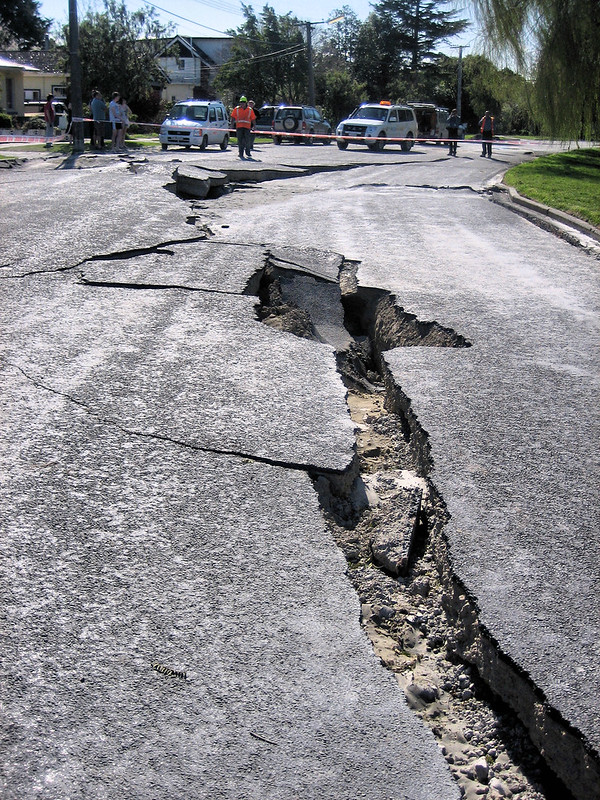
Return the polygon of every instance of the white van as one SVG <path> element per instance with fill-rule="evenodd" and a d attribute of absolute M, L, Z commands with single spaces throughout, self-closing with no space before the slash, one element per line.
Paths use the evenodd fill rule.
<path fill-rule="evenodd" d="M 219 144 L 222 150 L 227 149 L 229 138 L 229 122 L 225 105 L 220 101 L 214 101 L 189 99 L 175 104 L 162 124 L 160 129 L 159 138 L 163 150 L 167 150 L 168 145 L 179 145 L 189 149 L 193 146 L 199 147 L 203 151 L 209 144 Z"/>
<path fill-rule="evenodd" d="M 446 123 L 449 116 L 448 109 L 438 107 L 432 103 L 416 103 L 407 103 L 414 110 L 418 124 L 418 139 L 422 141 L 429 140 L 444 139 L 448 139 L 448 132 Z"/>
<path fill-rule="evenodd" d="M 369 149 L 381 151 L 389 140 L 397 139 L 402 141 L 390 141 L 391 144 L 400 144 L 402 150 L 406 152 L 411 149 L 417 134 L 417 121 L 413 110 L 407 106 L 401 105 L 393 105 L 387 101 L 378 103 L 366 103 L 357 108 L 350 117 L 339 123 L 336 130 L 336 140 L 339 149 L 345 150 L 349 143 L 356 144 L 366 144 Z"/>

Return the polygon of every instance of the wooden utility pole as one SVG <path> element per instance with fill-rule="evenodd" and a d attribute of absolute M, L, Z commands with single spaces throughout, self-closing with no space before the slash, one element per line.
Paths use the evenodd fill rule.
<path fill-rule="evenodd" d="M 462 119 L 461 116 L 462 94 L 462 58 L 463 48 L 470 46 L 468 45 L 464 46 L 459 46 L 458 65 L 457 90 L 457 98 L 456 105 L 457 113 L 458 117 Z"/>
<path fill-rule="evenodd" d="M 71 98 L 73 153 L 83 152 L 84 148 L 83 121 L 83 115 L 81 65 L 79 55 L 79 36 L 76 0 L 69 0 L 69 46 L 70 64 Z"/>

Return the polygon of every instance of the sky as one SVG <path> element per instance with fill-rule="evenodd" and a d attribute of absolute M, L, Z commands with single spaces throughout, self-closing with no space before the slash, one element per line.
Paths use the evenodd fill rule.
<path fill-rule="evenodd" d="M 176 25 L 176 32 L 183 36 L 204 37 L 218 36 L 230 29 L 236 29 L 245 21 L 241 11 L 241 3 L 234 0 L 148 0 L 147 4 L 155 6 L 158 16 L 163 23 L 171 22 Z M 369 0 L 324 0 L 260 0 L 256 2 L 248 1 L 257 15 L 267 2 L 279 16 L 290 12 L 299 19 L 304 21 L 317 22 L 330 18 L 331 12 L 344 5 L 350 6 L 360 19 L 364 20 L 372 10 Z M 63 25 L 68 22 L 68 0 L 40 0 L 40 13 L 42 17 L 54 19 L 56 23 Z M 456 46 L 461 45 L 470 47 L 465 53 L 477 51 L 477 40 L 475 28 L 473 27 L 450 43 Z M 80 19 L 90 7 L 101 10 L 104 4 L 98 0 L 78 0 L 78 14 Z M 144 6 L 144 0 L 125 0 L 126 7 L 132 11 Z M 470 18 L 469 12 L 462 6 L 462 10 L 458 1 L 459 17 Z M 452 54 L 457 54 L 457 50 L 443 45 L 440 50 Z"/>

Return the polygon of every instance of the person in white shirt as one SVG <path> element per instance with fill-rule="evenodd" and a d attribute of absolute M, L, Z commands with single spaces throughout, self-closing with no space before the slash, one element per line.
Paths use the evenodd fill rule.
<path fill-rule="evenodd" d="M 119 102 L 120 98 L 120 94 L 117 92 L 113 92 L 112 99 L 109 105 L 109 119 L 112 125 L 112 152 L 117 152 L 121 145 L 121 132 L 123 128 L 122 117 L 122 108 Z"/>
<path fill-rule="evenodd" d="M 126 99 L 122 95 L 118 102 L 120 106 L 121 120 L 122 124 L 122 128 L 120 134 L 120 148 L 123 149 L 125 148 L 125 138 L 126 132 L 130 124 L 129 117 L 132 112 L 127 103 Z"/>

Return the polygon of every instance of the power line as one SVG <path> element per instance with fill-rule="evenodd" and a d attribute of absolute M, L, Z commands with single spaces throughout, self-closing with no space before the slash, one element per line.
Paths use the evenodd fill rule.
<path fill-rule="evenodd" d="M 252 56 L 247 58 L 234 61 L 223 62 L 222 64 L 210 65 L 210 69 L 217 69 L 225 64 L 230 65 L 249 63 L 254 63 L 274 58 L 278 58 L 286 55 L 291 56 L 304 52 L 305 48 L 303 44 L 262 55 Z"/>
<path fill-rule="evenodd" d="M 174 12 L 165 9 L 153 3 L 148 0 L 144 0 L 145 4 L 161 11 L 169 15 L 177 18 L 197 26 L 223 35 L 231 38 L 233 36 L 229 33 L 216 29 L 210 27 L 202 24 L 190 19 L 174 13 Z"/>
<path fill-rule="evenodd" d="M 235 38 L 240 40 L 267 45 L 279 46 L 283 42 L 267 42 L 261 39 L 256 39 L 235 33 L 234 34 L 216 29 L 207 26 L 163 8 L 148 0 L 144 0 L 145 5 L 147 5 L 157 9 L 169 15 L 177 18 L 197 26 L 223 35 L 231 39 Z M 299 42 L 297 46 L 301 46 Z"/>
<path fill-rule="evenodd" d="M 237 16 L 244 16 L 237 5 L 227 2 L 227 0 L 194 0 L 194 2 L 227 12 Z"/>

